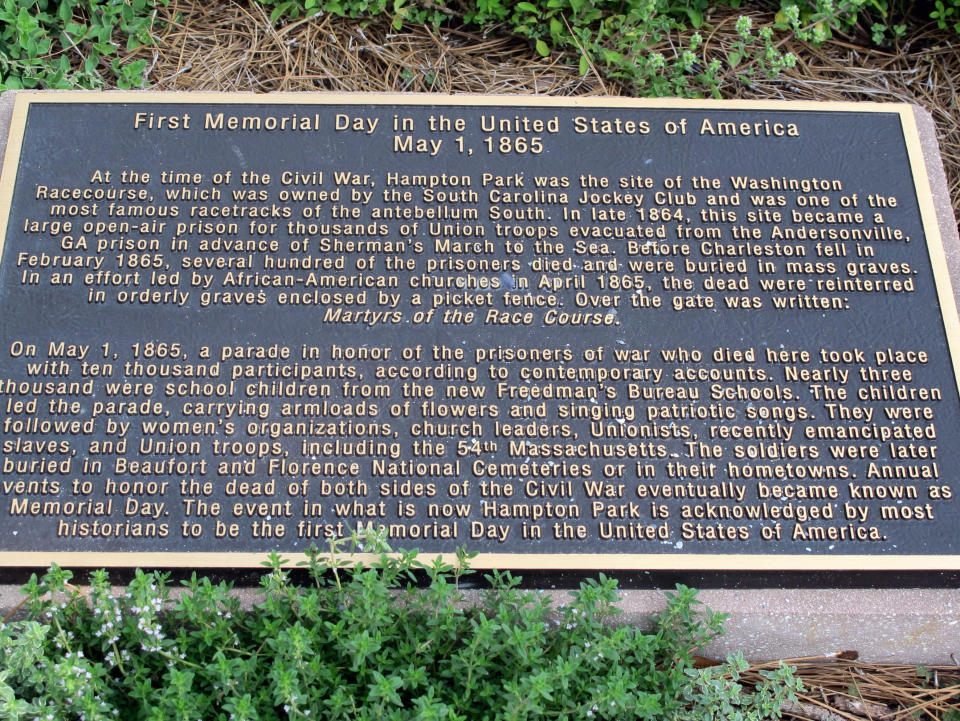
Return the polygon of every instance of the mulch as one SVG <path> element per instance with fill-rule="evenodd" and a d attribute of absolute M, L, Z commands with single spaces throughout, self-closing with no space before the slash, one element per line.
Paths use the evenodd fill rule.
<path fill-rule="evenodd" d="M 960 718 L 960 665 L 923 667 L 893 664 L 867 663 L 857 660 L 855 652 L 845 651 L 828 658 L 785 659 L 781 662 L 797 668 L 796 675 L 802 679 L 805 689 L 798 697 L 798 701 L 784 706 L 785 718 L 809 719 L 816 721 L 953 721 Z M 744 676 L 746 682 L 761 680 L 761 671 L 775 669 L 781 661 L 753 664 Z"/>

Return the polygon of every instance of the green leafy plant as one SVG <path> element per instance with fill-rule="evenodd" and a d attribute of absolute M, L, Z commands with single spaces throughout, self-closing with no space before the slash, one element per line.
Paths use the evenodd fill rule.
<path fill-rule="evenodd" d="M 842 0 L 838 3 L 834 0 L 794 0 L 783 0 L 781 4 L 781 12 L 776 19 L 782 24 L 785 14 L 801 40 L 818 44 L 829 38 L 834 30 L 847 32 L 860 20 L 862 14 L 868 10 L 872 10 L 882 15 L 886 14 L 887 0 Z"/>
<path fill-rule="evenodd" d="M 567 604 L 554 607 L 547 595 L 522 589 L 510 573 L 492 572 L 480 602 L 466 603 L 459 584 L 468 569 L 469 555 L 460 551 L 456 564 L 419 561 L 415 552 L 386 554 L 373 542 L 376 563 L 348 567 L 336 547 L 328 554 L 310 553 L 305 566 L 309 583 L 297 586 L 276 556 L 262 581 L 263 600 L 245 610 L 227 585 L 194 576 L 173 596 L 166 575 L 138 572 L 124 592 L 114 595 L 106 572 L 93 573 L 87 592 L 70 586 L 70 573 L 56 567 L 25 586 L 28 620 L 5 623 L 0 630 L 0 719 L 128 719 L 221 721 L 291 719 L 568 719 L 646 719 L 755 718 L 736 714 L 753 709 L 775 714 L 796 685 L 786 670 L 769 680 L 769 686 L 748 694 L 736 685 L 739 663 L 704 672 L 693 670 L 693 652 L 721 631 L 723 617 L 699 606 L 694 591 L 679 586 L 648 633 L 632 625 L 613 625 L 619 593 L 615 581 L 601 576 L 583 583 Z M 712 717 L 696 715 L 708 705 L 722 702 Z"/>
<path fill-rule="evenodd" d="M 431 0 L 394 0 L 390 7 L 386 0 L 257 0 L 271 8 L 271 19 L 295 18 L 309 12 L 326 13 L 355 18 L 390 13 L 397 29 L 404 23 L 428 23 L 436 25 L 456 19 L 473 26 L 501 28 L 528 40 L 540 56 L 558 55 L 577 64 L 581 75 L 592 73 L 630 85 L 639 96 L 719 96 L 722 83 L 733 78 L 746 79 L 751 72 L 730 72 L 718 57 L 706 58 L 701 33 L 688 31 L 705 25 L 710 0 L 531 0 L 507 3 L 502 0 L 470 0 L 454 7 Z M 751 38 L 744 38 L 733 55 L 752 68 L 762 68 L 766 75 L 774 75 L 792 62 L 793 56 L 776 51 L 770 30 L 765 29 Z"/>
<path fill-rule="evenodd" d="M 746 16 L 740 16 L 736 24 L 737 39 L 732 42 L 727 55 L 728 64 L 742 82 L 749 84 L 752 77 L 761 73 L 767 77 L 774 77 L 783 69 L 793 67 L 797 61 L 793 53 L 782 53 L 774 40 L 773 30 L 768 26 L 762 27 L 754 34 L 752 20 Z M 798 31 L 798 20 L 794 6 L 786 12 L 788 19 L 795 31 Z"/>
<path fill-rule="evenodd" d="M 917 22 L 921 22 L 924 15 L 920 5 L 888 0 L 802 0 L 781 0 L 781 9 L 777 16 L 776 28 L 785 28 L 790 24 L 788 18 L 790 13 L 795 13 L 799 21 L 796 35 L 799 39 L 815 44 L 822 43 L 836 31 L 848 33 L 859 23 L 869 28 L 872 42 L 883 45 L 888 39 L 903 37 L 907 30 L 907 20 L 912 14 Z M 951 26 L 948 19 L 956 16 L 960 20 L 960 0 L 934 0 L 935 9 L 930 12 L 930 17 L 937 19 L 940 29 L 947 29 Z M 953 26 L 954 31 L 960 32 L 960 21 Z"/>
<path fill-rule="evenodd" d="M 684 689 L 684 695 L 690 704 L 678 718 L 693 721 L 760 721 L 780 717 L 783 704 L 788 700 L 796 702 L 796 694 L 804 690 L 801 681 L 794 676 L 795 669 L 781 664 L 776 670 L 759 672 L 765 681 L 751 690 L 746 689 L 740 682 L 741 675 L 749 666 L 740 652 L 728 657 L 725 664 L 688 672 L 694 681 Z"/>
<path fill-rule="evenodd" d="M 122 88 L 142 86 L 146 60 L 123 63 L 121 53 L 151 42 L 157 0 L 0 0 L 0 89 L 43 88 L 60 89 L 101 87 L 109 83 Z"/>
<path fill-rule="evenodd" d="M 930 17 L 936 20 L 940 29 L 951 29 L 960 35 L 960 0 L 935 0 L 934 8 L 930 13 Z"/>

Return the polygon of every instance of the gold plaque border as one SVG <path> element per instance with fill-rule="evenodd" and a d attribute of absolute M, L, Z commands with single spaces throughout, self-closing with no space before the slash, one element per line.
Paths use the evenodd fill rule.
<path fill-rule="evenodd" d="M 374 105 L 459 107 L 474 106 L 560 108 L 682 110 L 760 110 L 789 112 L 882 113 L 899 115 L 913 181 L 955 378 L 960 388 L 960 320 L 913 107 L 906 103 L 655 99 L 497 95 L 455 95 L 367 93 L 279 93 L 266 95 L 250 93 L 107 91 L 18 91 L 15 97 L 0 180 L 0 255 L 4 246 L 28 112 L 31 105 L 74 103 L 119 104 Z M 960 571 L 960 555 L 828 554 L 617 554 L 587 553 L 581 554 L 481 553 L 471 560 L 471 567 L 481 569 L 556 570 L 825 571 Z M 130 552 L 0 551 L 0 567 L 44 567 L 52 563 L 72 567 L 259 568 L 268 561 L 269 553 L 192 552 Z M 456 563 L 456 555 L 423 553 L 421 561 L 440 557 L 447 563 Z M 304 554 L 283 554 L 287 568 L 307 559 Z M 353 554 L 348 558 L 369 564 L 378 557 L 370 554 Z"/>
<path fill-rule="evenodd" d="M 481 553 L 470 560 L 470 567 L 475 569 L 562 570 L 660 571 L 956 571 L 960 556 L 880 555 L 755 554 L 623 554 L 585 553 L 581 554 Z M 67 567 L 255 569 L 267 565 L 270 553 L 224 552 L 100 552 L 32 551 L 28 552 L 0 552 L 0 566 L 41 568 L 53 563 Z M 417 559 L 426 563 L 437 557 L 450 564 L 457 563 L 456 554 L 421 552 Z M 284 567 L 292 568 L 308 559 L 304 553 L 280 553 Z M 342 554 L 337 557 L 367 564 L 375 562 L 381 556 L 374 554 Z M 320 558 L 328 556 L 321 551 Z"/>

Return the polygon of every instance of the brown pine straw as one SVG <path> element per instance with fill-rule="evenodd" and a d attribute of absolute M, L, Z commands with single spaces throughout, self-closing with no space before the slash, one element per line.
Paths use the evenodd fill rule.
<path fill-rule="evenodd" d="M 868 663 L 838 658 L 822 658 L 783 659 L 784 664 L 797 667 L 796 675 L 802 679 L 805 689 L 798 697 L 798 701 L 785 706 L 785 717 L 818 721 L 921 721 L 941 721 L 951 710 L 960 714 L 960 666 L 931 666 L 920 668 L 916 666 Z M 761 681 L 760 671 L 776 669 L 780 661 L 752 665 L 742 678 L 747 684 Z"/>
<path fill-rule="evenodd" d="M 387 21 L 347 20 L 324 15 L 270 23 L 267 10 L 258 4 L 220 0 L 170 0 L 169 6 L 158 11 L 157 45 L 135 52 L 148 61 L 150 87 L 155 90 L 200 91 L 354 91 L 550 95 L 565 96 L 634 95 L 636 89 L 602 77 L 594 70 L 580 77 L 575 57 L 556 54 L 544 60 L 526 42 L 492 32 L 486 35 L 475 29 L 408 27 L 395 31 Z M 885 49 L 869 45 L 862 30 L 852 38 L 837 37 L 816 48 L 787 37 L 780 48 L 797 54 L 798 66 L 774 79 L 754 78 L 749 85 L 734 80 L 724 86 L 725 97 L 806 100 L 860 100 L 916 103 L 929 110 L 935 119 L 955 212 L 960 210 L 960 103 L 960 38 L 929 26 Z M 960 667 L 947 665 L 926 668 L 927 678 L 913 666 L 865 663 L 849 659 L 850 654 L 827 657 L 783 660 L 796 666 L 807 690 L 788 709 L 787 717 L 817 721 L 941 721 L 950 709 L 960 709 Z M 716 11 L 702 30 L 706 55 L 723 59 L 735 38 L 733 27 L 739 14 L 752 14 L 755 27 L 771 20 L 771 15 L 743 7 Z M 675 36 L 652 48 L 670 56 L 685 40 Z M 744 679 L 757 682 L 760 671 L 775 668 L 778 662 L 752 665 Z"/>

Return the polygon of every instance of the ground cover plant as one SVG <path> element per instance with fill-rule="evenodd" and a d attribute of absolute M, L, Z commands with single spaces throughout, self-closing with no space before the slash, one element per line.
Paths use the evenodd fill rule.
<path fill-rule="evenodd" d="M 860 22 L 869 28 L 874 42 L 881 45 L 905 34 L 908 22 L 930 17 L 942 28 L 960 33 L 960 0 L 933 0 L 933 5 L 895 0 L 782 0 L 773 22 L 755 28 L 750 14 L 741 16 L 735 24 L 736 36 L 722 55 L 707 55 L 700 29 L 707 30 L 709 14 L 714 7 L 739 7 L 741 0 L 621 0 L 277 0 L 249 0 L 265 6 L 273 23 L 302 19 L 310 21 L 327 14 L 338 17 L 368 19 L 385 18 L 398 30 L 409 24 L 498 30 L 529 41 L 541 57 L 559 53 L 583 75 L 592 72 L 627 82 L 638 96 L 720 96 L 725 83 L 748 83 L 757 75 L 773 76 L 797 63 L 797 55 L 781 49 L 791 37 L 816 46 L 838 31 L 845 32 Z M 124 60 L 129 51 L 154 43 L 162 29 L 157 22 L 157 11 L 170 0 L 0 0 L 0 88 L 95 88 L 110 85 L 127 88 L 144 86 L 150 66 L 145 58 Z M 666 39 L 673 39 L 669 53 L 657 49 Z"/>
<path fill-rule="evenodd" d="M 515 576 L 494 571 L 480 603 L 464 603 L 459 582 L 468 571 L 466 553 L 456 566 L 420 562 L 415 552 L 382 555 L 371 566 L 344 567 L 336 558 L 310 554 L 307 585 L 295 585 L 277 557 L 262 581 L 263 600 L 245 609 L 225 584 L 194 576 L 173 600 L 164 574 L 138 572 L 123 594 L 112 593 L 106 572 L 96 572 L 86 590 L 70 585 L 70 572 L 54 567 L 25 586 L 27 620 L 7 621 L 0 629 L 0 719 L 207 721 L 289 719 L 450 719 L 668 719 L 697 721 L 775 718 L 802 687 L 785 665 L 768 669 L 749 691 L 737 679 L 747 666 L 741 657 L 705 670 L 694 669 L 695 651 L 721 631 L 723 617 L 699 606 L 695 591 L 679 585 L 648 631 L 629 625 L 611 625 L 619 596 L 616 582 L 603 576 L 584 582 L 569 603 L 555 608 L 545 594 L 520 589 Z"/>
<path fill-rule="evenodd" d="M 122 2 L 107 0 L 0 0 L 0 89 L 30 89 L 99 88 L 109 83 L 125 88 L 141 86 L 146 65 L 144 60 L 123 61 L 126 53 L 153 40 L 152 32 L 156 8 L 155 0 L 129 0 Z"/>

